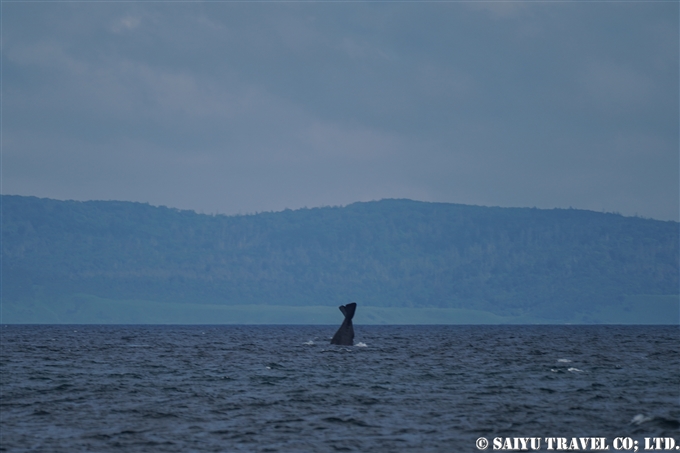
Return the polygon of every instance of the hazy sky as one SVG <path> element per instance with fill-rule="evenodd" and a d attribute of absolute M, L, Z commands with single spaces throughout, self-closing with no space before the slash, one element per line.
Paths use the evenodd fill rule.
<path fill-rule="evenodd" d="M 679 220 L 679 2 L 287 2 L 58 2 L 2 3 L 2 193 L 77 200 L 108 199 L 139 201 L 212 213 L 236 214 L 394 198 L 500 206 L 570 207 Z"/>

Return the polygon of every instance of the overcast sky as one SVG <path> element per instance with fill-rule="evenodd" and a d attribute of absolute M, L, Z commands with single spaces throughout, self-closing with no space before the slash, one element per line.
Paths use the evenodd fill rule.
<path fill-rule="evenodd" d="M 679 2 L 350 2 L 292 2 L 187 2 L 183 3 L 107 2 L 2 3 L 2 193 L 79 200 L 129 200 L 212 213 L 232 214 L 333 205 L 390 198 L 497 206 L 577 208 L 679 220 Z"/>

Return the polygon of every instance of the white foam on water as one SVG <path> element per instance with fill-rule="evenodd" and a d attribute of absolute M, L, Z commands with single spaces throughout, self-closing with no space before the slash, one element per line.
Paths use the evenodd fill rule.
<path fill-rule="evenodd" d="M 569 370 L 567 371 L 574 372 L 582 372 L 584 371 L 574 367 L 571 367 L 567 369 Z"/>
<path fill-rule="evenodd" d="M 367 347 L 367 344 L 362 342 L 357 343 L 355 346 L 358 347 Z"/>
<path fill-rule="evenodd" d="M 558 359 L 557 362 L 564 363 L 568 363 L 572 362 L 571 360 L 567 359 Z"/>
<path fill-rule="evenodd" d="M 307 345 L 313 345 L 315 344 L 314 341 L 310 340 L 302 344 Z"/>
<path fill-rule="evenodd" d="M 630 423 L 631 424 L 639 425 L 648 421 L 652 420 L 652 417 L 647 416 L 643 414 L 636 414 L 632 419 Z"/>

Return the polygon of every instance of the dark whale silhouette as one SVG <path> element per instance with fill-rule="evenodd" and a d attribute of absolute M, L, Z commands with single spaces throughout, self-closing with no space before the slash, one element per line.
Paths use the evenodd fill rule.
<path fill-rule="evenodd" d="M 353 345 L 354 335 L 352 320 L 356 310 L 356 303 L 351 303 L 339 307 L 340 311 L 344 314 L 345 318 L 342 324 L 331 340 L 331 344 L 340 345 Z"/>

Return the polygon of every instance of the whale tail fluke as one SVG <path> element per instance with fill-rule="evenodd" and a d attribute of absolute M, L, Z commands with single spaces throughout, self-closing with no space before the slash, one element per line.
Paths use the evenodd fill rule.
<path fill-rule="evenodd" d="M 351 321 L 353 319 L 356 309 L 357 304 L 355 303 L 349 303 L 349 304 L 341 306 L 339 308 L 347 320 Z"/>
<path fill-rule="evenodd" d="M 331 340 L 331 344 L 340 345 L 346 345 L 350 346 L 353 345 L 354 335 L 352 320 L 355 314 L 357 303 L 350 303 L 339 307 L 345 318 L 342 324 Z"/>

